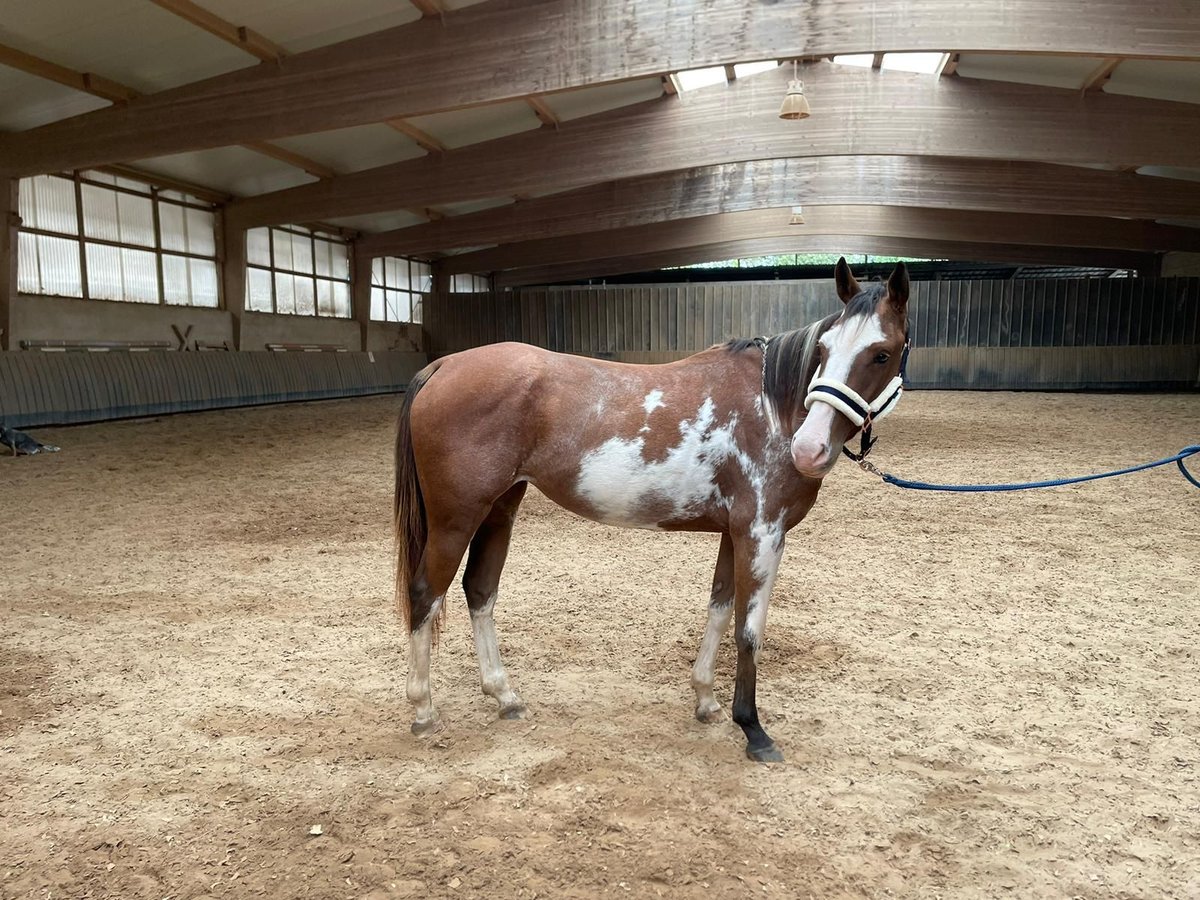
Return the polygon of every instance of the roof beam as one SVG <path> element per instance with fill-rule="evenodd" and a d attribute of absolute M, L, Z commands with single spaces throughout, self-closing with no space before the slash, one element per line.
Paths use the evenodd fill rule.
<path fill-rule="evenodd" d="M 423 255 L 456 248 L 516 242 L 714 214 L 802 203 L 806 206 L 882 203 L 897 206 L 1145 219 L 1191 216 L 1200 206 L 1200 183 L 1036 163 L 926 157 L 874 156 L 829 157 L 758 160 L 662 173 L 616 181 L 378 234 L 363 236 L 360 247 L 370 255 Z"/>
<path fill-rule="evenodd" d="M 936 241 L 857 235 L 844 235 L 768 237 L 697 246 L 668 251 L 599 259 L 588 262 L 514 269 L 495 274 L 493 284 L 496 289 L 654 270 L 669 267 L 755 256 L 795 253 L 866 253 L 880 255 L 982 262 L 999 262 L 1038 265 L 1058 265 L 1132 269 L 1147 275 L 1155 270 L 1158 258 L 1152 254 L 1084 248 L 1054 248 L 993 243 L 981 244 L 959 241 Z"/>
<path fill-rule="evenodd" d="M 848 155 L 923 155 L 1079 164 L 1200 166 L 1200 120 L 1190 105 L 1101 93 L 1086 93 L 967 79 L 937 79 L 816 62 L 805 67 L 804 78 L 815 115 L 799 124 L 778 119 L 778 105 L 790 73 L 786 67 L 692 92 L 674 101 L 659 99 L 562 124 L 557 130 L 541 129 L 455 150 L 436 160 L 412 160 L 344 176 L 328 182 L 248 198 L 231 206 L 231 213 L 252 225 L 373 213 L 414 205 L 436 205 L 489 197 L 544 193 L 659 172 L 754 159 Z M 838 110 L 854 110 L 852 128 Z"/>
<path fill-rule="evenodd" d="M 358 125 L 747 59 L 802 58 L 893 50 L 943 51 L 951 47 L 984 51 L 1200 59 L 1200 17 L 1180 0 L 1094 0 L 1086 4 L 1056 0 L 977 0 L 968 16 L 947 15 L 944 0 L 851 0 L 835 4 L 811 0 L 782 0 L 748 5 L 740 0 L 709 0 L 695 16 L 677 16 L 675 0 L 495 0 L 287 57 L 274 66 L 248 68 L 142 98 L 125 110 L 100 110 L 2 139 L 0 149 L 6 172 L 20 175 L 75 168 Z"/>
<path fill-rule="evenodd" d="M 1124 60 L 1119 57 L 1106 60 L 1090 73 L 1082 87 L 1083 92 L 1101 90 L 1111 77 L 1115 70 Z"/>
<path fill-rule="evenodd" d="M 429 153 L 439 154 L 445 151 L 446 147 L 442 142 L 432 135 L 402 119 L 389 119 L 384 123 L 394 130 L 407 136 Z"/>
<path fill-rule="evenodd" d="M 156 5 L 263 61 L 276 62 L 288 55 L 285 49 L 254 30 L 233 24 L 190 0 L 150 0 Z"/>
<path fill-rule="evenodd" d="M 872 206 L 805 206 L 805 225 L 789 226 L 788 207 L 750 210 L 535 241 L 521 242 L 443 258 L 442 265 L 448 274 L 497 271 L 514 268 L 585 261 L 600 256 L 629 256 L 643 253 L 672 251 L 692 246 L 771 237 L 803 239 L 818 235 L 867 235 L 919 240 L 1079 247 L 1150 252 L 1173 250 L 1200 250 L 1200 230 L 1111 219 Z"/>
<path fill-rule="evenodd" d="M 526 102 L 534 112 L 543 125 L 557 127 L 560 123 L 560 121 L 555 113 L 542 98 L 533 96 L 524 98 Z"/>
<path fill-rule="evenodd" d="M 439 17 L 446 11 L 442 0 L 410 0 L 411 4 L 422 13 L 423 17 Z"/>

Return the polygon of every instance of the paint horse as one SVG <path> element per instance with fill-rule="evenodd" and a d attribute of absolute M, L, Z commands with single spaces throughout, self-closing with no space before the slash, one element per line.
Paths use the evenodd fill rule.
<path fill-rule="evenodd" d="M 714 532 L 721 536 L 705 631 L 692 674 L 698 720 L 715 723 L 724 717 L 713 691 L 716 654 L 731 617 L 735 620 L 737 663 L 732 715 L 745 734 L 750 759 L 779 762 L 783 756 L 759 722 L 755 696 L 757 664 L 771 593 L 787 532 L 806 516 L 846 440 L 894 405 L 900 394 L 902 354 L 907 344 L 908 274 L 901 263 L 885 283 L 858 284 L 843 257 L 834 275 L 843 310 L 805 328 L 764 339 L 731 341 L 667 365 L 632 365 L 560 354 L 513 342 L 479 347 L 434 361 L 414 377 L 402 405 L 396 448 L 395 516 L 398 600 L 411 636 L 407 697 L 415 706 L 414 734 L 426 735 L 441 728 L 430 690 L 430 655 L 445 597 L 465 552 L 469 555 L 462 582 L 471 616 L 484 693 L 497 699 L 501 718 L 522 718 L 527 707 L 511 686 L 498 650 L 493 611 L 516 514 L 529 483 L 566 509 L 594 521 L 627 527 Z"/>

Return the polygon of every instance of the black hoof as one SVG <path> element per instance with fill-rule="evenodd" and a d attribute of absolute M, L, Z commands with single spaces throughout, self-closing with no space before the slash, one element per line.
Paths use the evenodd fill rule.
<path fill-rule="evenodd" d="M 444 725 L 440 717 L 436 717 L 429 720 L 421 721 L 414 721 L 411 727 L 412 734 L 420 738 L 428 737 L 442 730 Z"/>
<path fill-rule="evenodd" d="M 499 712 L 499 718 L 507 720 L 518 720 L 525 719 L 528 715 L 528 709 L 523 703 L 502 708 Z"/>
<path fill-rule="evenodd" d="M 784 761 L 783 754 L 775 744 L 773 743 L 757 748 L 748 746 L 746 752 L 747 757 L 755 762 L 764 763 L 775 763 Z"/>

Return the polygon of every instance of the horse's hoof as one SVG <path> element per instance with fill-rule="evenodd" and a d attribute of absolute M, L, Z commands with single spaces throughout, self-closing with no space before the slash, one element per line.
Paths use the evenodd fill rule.
<path fill-rule="evenodd" d="M 697 708 L 695 712 L 695 718 L 700 722 L 707 724 L 715 724 L 724 721 L 726 717 L 723 710 L 719 705 L 705 709 Z"/>
<path fill-rule="evenodd" d="M 763 763 L 770 763 L 783 762 L 784 758 L 782 753 L 774 743 L 759 748 L 747 747 L 746 753 L 748 758 L 756 762 Z"/>
<path fill-rule="evenodd" d="M 522 703 L 507 706 L 500 709 L 499 714 L 499 718 L 507 720 L 518 720 L 527 718 L 528 714 L 528 708 Z"/>
<path fill-rule="evenodd" d="M 436 733 L 442 730 L 444 726 L 440 717 L 435 717 L 428 720 L 420 720 L 414 721 L 411 727 L 412 734 L 418 737 L 427 737 Z"/>

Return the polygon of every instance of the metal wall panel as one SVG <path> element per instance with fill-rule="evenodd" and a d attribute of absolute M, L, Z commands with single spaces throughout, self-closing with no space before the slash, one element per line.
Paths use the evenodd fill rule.
<path fill-rule="evenodd" d="M 400 391 L 425 363 L 425 354 L 396 352 L 354 353 L 187 353 L 167 352 L 53 353 L 0 352 L 0 420 L 13 427 L 86 422 L 196 410 L 300 400 L 311 400 Z"/>

